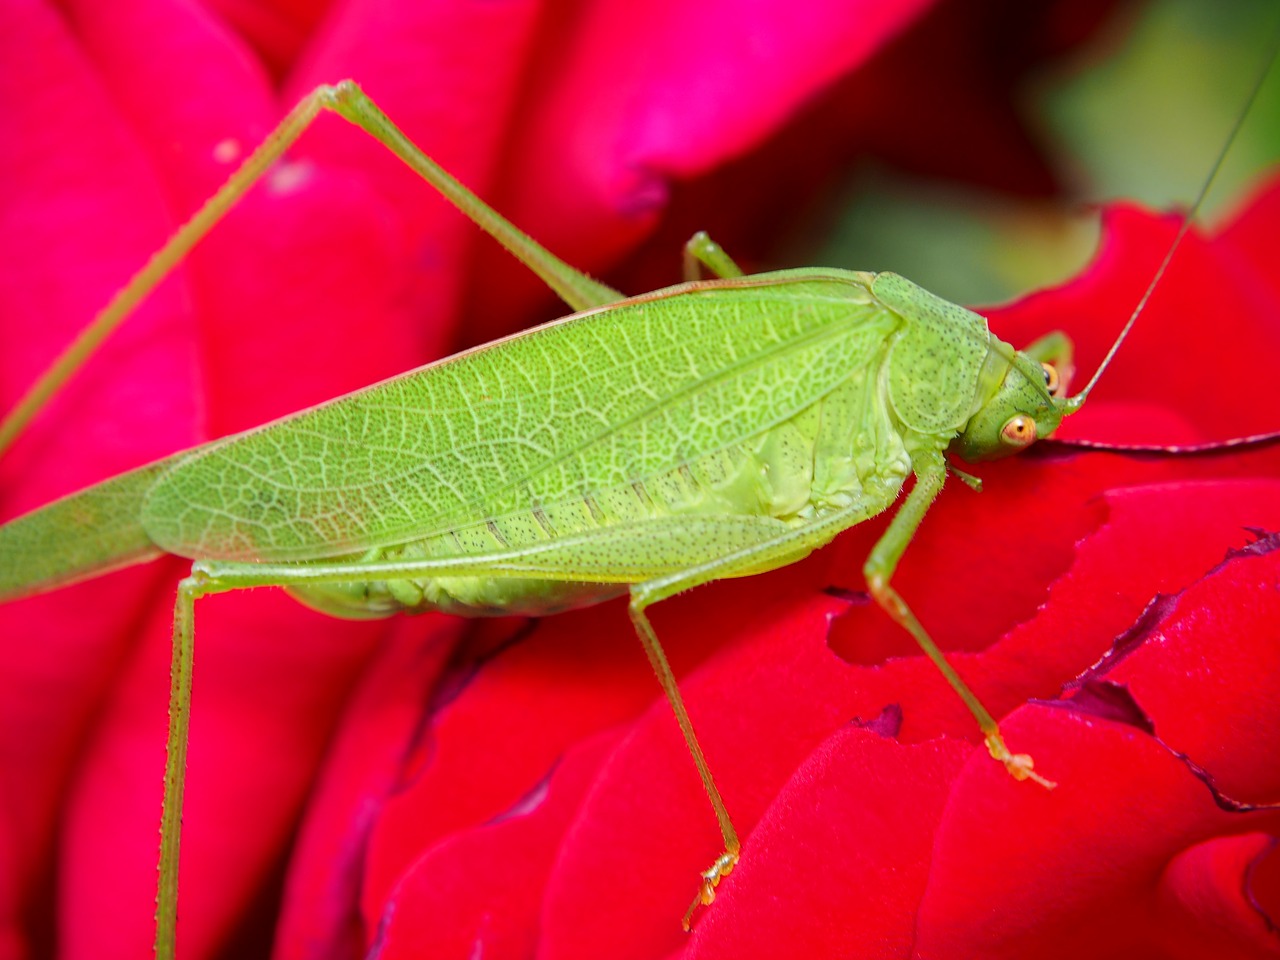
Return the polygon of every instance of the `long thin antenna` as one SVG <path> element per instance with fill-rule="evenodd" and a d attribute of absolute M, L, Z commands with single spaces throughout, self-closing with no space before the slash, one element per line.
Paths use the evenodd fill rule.
<path fill-rule="evenodd" d="M 1035 449 L 1045 449 L 1066 448 L 1113 452 L 1139 458 L 1148 458 L 1200 456 L 1213 456 L 1236 452 L 1243 449 L 1256 449 L 1280 444 L 1280 430 L 1217 441 L 1211 441 L 1188 444 L 1133 444 L 1081 439 L 1062 439 L 1046 438 L 1036 445 Z"/>
<path fill-rule="evenodd" d="M 1074 412 L 1080 408 L 1124 341 L 1161 280 L 1180 244 L 1191 227 L 1225 161 L 1273 66 L 1280 48 L 1280 25 L 1274 31 L 1261 68 L 1253 84 L 1249 94 L 1192 206 L 1184 218 L 1172 243 L 1128 320 L 1090 380 L 1082 390 L 1067 400 L 1065 406 L 1068 413 Z"/>

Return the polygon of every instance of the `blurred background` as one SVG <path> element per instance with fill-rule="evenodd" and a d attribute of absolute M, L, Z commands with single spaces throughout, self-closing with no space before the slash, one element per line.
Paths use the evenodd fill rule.
<path fill-rule="evenodd" d="M 827 91 L 761 148 L 708 176 L 674 187 L 672 205 L 660 228 L 639 255 L 609 276 L 627 292 L 672 282 L 679 245 L 694 229 L 707 228 L 749 269 L 820 265 L 900 272 L 948 300 L 972 305 L 995 304 L 1073 276 L 1090 258 L 1098 236 L 1100 205 L 1121 197 L 1161 210 L 1189 207 L 1240 111 L 1274 31 L 1278 12 L 1272 0 L 1168 0 L 1032 4 L 943 0 L 854 74 Z M 1280 154 L 1280 70 L 1273 70 L 1200 216 L 1209 226 L 1226 216 Z M 664 276 L 651 271 L 664 249 L 670 266 Z M 765 167 L 774 175 L 753 181 Z"/>

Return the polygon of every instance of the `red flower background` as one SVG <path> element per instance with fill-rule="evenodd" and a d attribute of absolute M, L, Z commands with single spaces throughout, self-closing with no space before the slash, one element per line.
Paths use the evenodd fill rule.
<path fill-rule="evenodd" d="M 618 603 L 542 621 L 471 624 L 436 616 L 361 625 L 329 621 L 268 590 L 201 602 L 181 883 L 181 954 L 292 957 L 505 956 L 813 955 L 1254 957 L 1280 954 L 1280 813 L 1280 542 L 1280 453 L 1265 450 L 1179 460 L 1055 452 L 984 466 L 981 497 L 954 483 L 930 515 L 895 581 L 1020 749 L 1061 785 L 1053 793 L 1013 781 L 984 755 L 972 719 L 900 632 L 851 592 L 883 521 L 852 531 L 816 557 L 774 575 L 700 589 L 653 612 L 730 808 L 747 837 L 743 861 L 687 938 L 677 921 L 720 840 L 674 725 Z M 681 236 L 705 225 L 750 261 L 782 216 L 770 194 L 794 206 L 849 154 L 873 148 L 914 165 L 1044 194 L 1054 183 L 1001 91 L 1030 63 L 1081 38 L 1103 12 L 1070 3 L 1020 17 L 1021 4 L 648 5 L 642 14 L 622 3 L 445 5 L 92 3 L 0 3 L 1 404 L 7 407 L 64 343 L 307 88 L 351 74 L 435 157 L 572 263 L 603 271 L 650 238 L 616 275 L 630 291 L 674 278 Z M 277 416 L 547 315 L 545 294 L 377 147 L 331 118 L 319 125 L 109 344 L 0 465 L 6 517 L 175 449 Z M 0 956 L 143 956 L 150 950 L 172 591 L 184 565 L 168 560 L 0 609 Z M 1280 182 L 1272 180 L 1212 235 L 1193 235 L 1097 394 L 1063 434 L 1151 442 L 1213 439 L 1278 427 L 1271 372 L 1280 358 Z M 991 314 L 994 329 L 1017 344 L 1057 327 L 1076 338 L 1081 370 L 1092 371 L 1165 250 L 1177 222 L 1122 205 L 1108 211 L 1100 253 L 1076 281 Z M 938 149 L 959 127 L 974 149 Z"/>

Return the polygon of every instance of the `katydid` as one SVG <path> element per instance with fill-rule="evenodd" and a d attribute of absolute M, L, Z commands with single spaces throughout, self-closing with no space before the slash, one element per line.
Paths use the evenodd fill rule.
<path fill-rule="evenodd" d="M 863 567 L 871 594 L 890 617 L 910 632 L 974 713 L 992 755 L 1015 777 L 1050 786 L 1026 755 L 1008 749 L 994 720 L 942 656 L 890 583 L 894 570 L 946 478 L 948 452 L 972 462 L 1015 454 L 1055 430 L 1063 416 L 1078 410 L 1139 313 L 1135 311 L 1088 387 L 1068 398 L 1069 341 L 1052 334 L 1021 352 L 990 334 L 982 317 L 937 298 L 897 275 L 810 268 L 747 276 L 705 236 L 695 237 L 686 249 L 690 275 L 708 268 L 715 276 L 628 299 L 564 264 L 491 210 L 412 146 L 353 83 L 317 89 L 104 314 L 94 339 L 108 332 L 323 109 L 334 110 L 375 136 L 529 266 L 578 313 L 266 425 L 175 455 L 97 485 L 0 526 L 0 600 L 31 595 L 169 552 L 196 561 L 178 590 L 156 937 L 156 955 L 172 956 L 175 938 L 178 851 L 196 598 L 253 586 L 282 586 L 307 605 L 346 618 L 435 610 L 463 615 L 548 614 L 629 593 L 632 621 L 677 718 L 719 823 L 725 850 L 703 875 L 694 904 L 710 904 L 741 847 L 645 609 L 658 601 L 712 580 L 756 574 L 795 562 L 848 528 L 889 508 L 911 474 L 914 485 Z"/>

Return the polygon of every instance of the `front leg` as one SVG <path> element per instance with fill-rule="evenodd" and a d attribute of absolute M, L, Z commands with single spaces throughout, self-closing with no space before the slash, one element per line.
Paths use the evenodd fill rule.
<path fill-rule="evenodd" d="M 1033 760 L 1028 754 L 1013 754 L 1006 745 L 995 720 L 950 664 L 901 597 L 889 582 L 896 567 L 929 508 L 943 487 L 946 475 L 946 461 L 941 451 L 933 450 L 912 457 L 916 483 L 886 531 L 875 545 L 864 566 L 869 591 L 879 606 L 897 623 L 909 632 L 964 702 L 979 724 L 992 757 L 1001 762 L 1016 780 L 1031 779 L 1049 789 L 1057 785 L 1035 773 Z"/>

